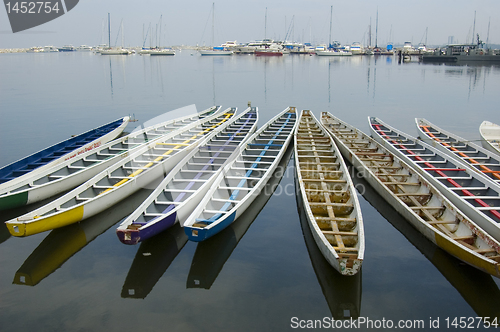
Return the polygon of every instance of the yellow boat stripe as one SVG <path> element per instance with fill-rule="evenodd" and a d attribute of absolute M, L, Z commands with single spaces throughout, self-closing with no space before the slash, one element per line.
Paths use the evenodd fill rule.
<path fill-rule="evenodd" d="M 81 221 L 83 217 L 84 209 L 83 205 L 76 207 L 58 214 L 45 218 L 38 216 L 32 221 L 16 224 L 18 223 L 6 223 L 10 233 L 14 236 L 27 236 L 58 228 L 75 223 Z"/>
<path fill-rule="evenodd" d="M 436 232 L 435 235 L 435 240 L 437 245 L 452 255 L 488 273 L 497 277 L 500 277 L 500 273 L 498 264 L 488 262 L 475 255 L 470 252 L 461 249 L 450 241 Z"/>
<path fill-rule="evenodd" d="M 158 145 L 176 145 L 189 146 L 190 144 L 174 143 L 155 143 Z"/>
<path fill-rule="evenodd" d="M 226 113 L 225 118 L 218 123 L 196 134 L 190 138 L 181 143 L 156 143 L 159 144 L 171 145 L 175 145 L 173 148 L 166 152 L 161 156 L 156 158 L 154 161 L 157 162 L 161 161 L 165 156 L 167 156 L 177 149 L 181 148 L 183 146 L 188 146 L 192 144 L 187 144 L 192 140 L 212 130 L 228 120 L 234 113 Z M 132 178 L 143 172 L 146 169 L 154 165 L 154 163 L 150 162 L 140 169 L 134 172 L 128 176 L 128 178 L 122 180 L 113 185 L 114 188 L 109 188 L 99 193 L 99 195 L 105 193 L 114 189 L 122 185 L 127 182 Z"/>

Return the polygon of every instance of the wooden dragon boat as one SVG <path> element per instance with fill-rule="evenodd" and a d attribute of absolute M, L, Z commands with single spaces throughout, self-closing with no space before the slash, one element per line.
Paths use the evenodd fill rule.
<path fill-rule="evenodd" d="M 408 164 L 426 179 L 476 224 L 495 239 L 500 242 L 500 187 L 496 182 L 469 168 L 465 168 L 463 164 L 454 158 L 452 158 L 422 141 L 412 137 L 391 127 L 380 120 L 372 117 L 369 121 L 373 138 Z"/>
<path fill-rule="evenodd" d="M 420 139 L 463 163 L 466 167 L 470 167 L 478 172 L 483 174 L 499 184 L 500 184 L 500 156 L 465 139 L 444 130 L 431 123 L 425 119 L 417 118 L 415 120 Z"/>
<path fill-rule="evenodd" d="M 317 246 L 330 264 L 343 275 L 354 275 L 359 272 L 363 261 L 365 245 L 363 222 L 356 191 L 341 155 L 331 137 L 316 119 L 312 113 L 306 110 L 301 113 L 298 126 L 294 136 L 294 141 L 296 176 L 308 223 Z"/>
<path fill-rule="evenodd" d="M 466 263 L 500 278 L 500 243 L 485 232 L 448 200 L 444 195 L 400 158 L 364 133 L 330 114 L 323 111 L 321 121 L 331 134 L 344 157 L 351 162 L 373 188 L 398 212 L 414 227 L 434 244 Z"/>

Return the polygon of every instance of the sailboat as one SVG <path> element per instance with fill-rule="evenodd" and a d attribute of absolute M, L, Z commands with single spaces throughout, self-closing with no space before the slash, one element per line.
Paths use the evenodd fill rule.
<path fill-rule="evenodd" d="M 328 48 L 323 50 L 316 50 L 316 55 L 321 56 L 351 56 L 352 52 L 341 49 L 340 48 L 340 43 L 336 43 L 337 48 L 333 46 L 332 41 L 331 35 L 332 33 L 332 24 L 333 6 L 331 6 L 330 24 L 330 28 L 329 43 Z"/>
<path fill-rule="evenodd" d="M 234 54 L 232 50 L 228 50 L 221 46 L 217 46 L 217 47 L 212 46 L 212 49 L 208 50 L 199 50 L 200 54 L 203 56 L 218 56 L 223 55 L 225 56 Z M 211 45 L 213 45 L 214 41 L 214 12 L 214 4 L 213 2 L 212 11 L 212 40 Z"/>
<path fill-rule="evenodd" d="M 162 14 L 160 17 L 160 35 L 158 39 L 158 47 L 149 51 L 149 54 L 152 56 L 164 56 L 169 55 L 167 56 L 174 55 L 175 55 L 175 50 L 174 50 L 170 48 L 161 48 L 160 43 L 161 45 L 161 32 L 162 18 Z"/>
<path fill-rule="evenodd" d="M 102 55 L 128 55 L 132 52 L 123 48 L 123 22 L 122 20 L 121 26 L 122 42 L 122 46 L 118 48 L 111 48 L 110 45 L 110 15 L 108 12 L 108 48 L 106 49 L 101 50 L 100 53 Z"/>

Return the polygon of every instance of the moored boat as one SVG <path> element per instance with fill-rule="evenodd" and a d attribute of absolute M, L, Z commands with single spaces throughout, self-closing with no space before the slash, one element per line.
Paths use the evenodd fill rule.
<path fill-rule="evenodd" d="M 256 218 L 261 217 L 261 210 L 274 211 L 274 206 L 265 206 L 277 189 L 279 184 L 285 173 L 294 149 L 290 145 L 279 164 L 261 192 L 242 215 L 225 229 L 208 240 L 197 244 L 195 253 L 194 253 L 186 283 L 186 288 L 201 288 L 210 289 L 213 284 L 231 255 Z M 266 212 L 262 211 L 265 216 Z"/>
<path fill-rule="evenodd" d="M 362 270 L 352 276 L 342 275 L 327 261 L 317 246 L 307 220 L 303 202 L 299 191 L 297 191 L 296 197 L 300 223 L 305 244 L 315 273 L 323 294 L 330 310 L 331 316 L 336 320 L 340 320 L 355 319 L 359 318 L 361 305 L 362 293 Z M 296 190 L 299 189 L 297 185 Z"/>
<path fill-rule="evenodd" d="M 71 52 L 76 51 L 76 48 L 72 45 L 65 45 L 62 47 L 58 48 L 58 51 L 61 52 Z"/>
<path fill-rule="evenodd" d="M 317 246 L 330 264 L 343 275 L 354 275 L 359 272 L 363 261 L 365 245 L 363 222 L 356 191 L 341 155 L 332 139 L 310 111 L 302 111 L 294 138 L 296 176 L 308 223 Z"/>
<path fill-rule="evenodd" d="M 174 49 L 166 48 L 159 48 L 157 49 L 153 49 L 149 50 L 146 54 L 150 54 L 152 56 L 171 56 L 175 55 L 175 51 Z"/>
<path fill-rule="evenodd" d="M 284 54 L 282 50 L 273 48 L 266 48 L 264 49 L 257 49 L 254 51 L 254 55 L 259 56 L 281 56 Z"/>
<path fill-rule="evenodd" d="M 0 168 L 0 188 L 13 185 L 23 177 L 29 176 L 47 169 L 72 158 L 84 152 L 96 148 L 120 135 L 131 119 L 127 116 L 116 120 L 63 141 L 46 148 L 17 161 Z"/>
<path fill-rule="evenodd" d="M 335 49 L 328 49 L 324 50 L 320 50 L 316 51 L 316 55 L 321 56 L 351 56 L 354 54 L 350 51 L 341 50 Z"/>
<path fill-rule="evenodd" d="M 241 146 L 255 129 L 257 121 L 257 109 L 249 107 L 221 131 L 215 132 L 206 138 L 199 146 L 178 163 L 156 188 L 152 194 L 128 217 L 120 225 L 116 231 L 119 240 L 125 244 L 135 244 L 158 234 L 178 223 L 183 225 L 186 219 L 191 213 L 209 190 L 215 180 L 226 164 L 232 160 Z"/>
<path fill-rule="evenodd" d="M 344 157 L 351 162 L 358 171 L 377 192 L 416 229 L 432 242 L 450 254 L 470 265 L 500 278 L 500 243 L 484 231 L 447 199 L 444 195 L 400 158 L 392 152 L 359 130 L 328 113 L 323 112 L 321 120 L 323 124 L 331 133 Z"/>
<path fill-rule="evenodd" d="M 27 236 L 78 222 L 96 214 L 108 208 L 165 175 L 203 140 L 207 134 L 223 129 L 230 121 L 234 114 L 234 110 L 229 110 L 224 113 L 215 115 L 189 125 L 181 130 L 170 133 L 139 147 L 126 157 L 109 167 L 78 187 L 50 203 L 19 217 L 6 222 L 9 232 L 15 236 Z"/>
<path fill-rule="evenodd" d="M 233 51 L 231 50 L 226 49 L 223 47 L 213 47 L 212 49 L 206 50 L 199 50 L 200 55 L 205 56 L 228 56 L 233 54 Z"/>
<path fill-rule="evenodd" d="M 107 48 L 109 49 L 104 49 L 100 51 L 100 54 L 103 55 L 128 55 L 132 53 L 128 50 L 124 48 Z"/>
<path fill-rule="evenodd" d="M 422 118 L 416 118 L 416 124 L 420 139 L 438 149 L 464 163 L 465 165 L 490 178 L 494 181 L 500 184 L 500 156 L 497 155 L 471 142 L 452 133 L 446 131 L 442 129 Z"/>
<path fill-rule="evenodd" d="M 489 121 L 483 121 L 481 124 L 479 129 L 482 141 L 482 146 L 486 149 L 500 155 L 500 126 L 496 124 Z"/>
<path fill-rule="evenodd" d="M 496 182 L 469 168 L 464 168 L 463 164 L 427 144 L 393 128 L 372 116 L 369 120 L 373 138 L 404 161 L 413 168 L 435 187 L 459 209 L 480 227 L 499 242 L 500 240 L 500 187 Z"/>
<path fill-rule="evenodd" d="M 197 121 L 204 117 L 219 111 L 221 106 L 210 108 L 196 115 L 189 115 L 158 123 L 139 130 L 134 131 L 130 134 L 87 151 L 81 151 L 73 158 L 31 176 L 25 176 L 11 185 L 7 183 L 0 186 L 0 211 L 34 203 L 71 189 L 86 181 L 105 169 L 124 158 L 135 148 Z"/>
<path fill-rule="evenodd" d="M 249 139 L 245 146 L 241 147 L 236 158 L 225 167 L 213 184 L 211 188 L 197 207 L 184 223 L 184 228 L 189 240 L 199 242 L 208 239 L 223 230 L 244 213 L 253 200 L 258 196 L 282 158 L 292 138 L 292 133 L 296 125 L 297 116 L 295 107 L 289 107 L 270 120 Z"/>

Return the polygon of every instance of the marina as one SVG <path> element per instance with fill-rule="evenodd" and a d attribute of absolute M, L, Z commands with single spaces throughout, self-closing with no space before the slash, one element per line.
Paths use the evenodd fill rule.
<path fill-rule="evenodd" d="M 411 321 L 459 316 L 468 317 L 498 317 L 500 313 L 498 302 L 500 279 L 473 266 L 455 252 L 458 259 L 428 239 L 378 193 L 362 174 L 355 172 L 348 157 L 343 173 L 351 180 L 362 217 L 365 247 L 362 265 L 354 276 L 342 276 L 324 256 L 314 239 L 301 196 L 297 194 L 294 147 L 289 145 L 268 183 L 240 217 L 218 233 L 202 242 L 191 241 L 179 223 L 135 246 L 125 246 L 117 238 L 115 229 L 156 190 L 160 181 L 141 180 L 138 191 L 82 221 L 63 227 L 20 238 L 11 235 L 6 227 L 0 230 L 0 297 L 8 310 L 1 312 L 2 330 L 11 331 L 34 329 L 41 324 L 55 329 L 110 330 L 139 329 L 146 324 L 150 329 L 203 330 L 237 329 L 245 331 L 266 330 L 290 330 L 291 318 L 319 320 L 329 316 L 339 320 L 362 317 Z M 496 64 L 427 64 L 418 62 L 399 64 L 395 56 L 360 56 L 334 57 L 286 55 L 277 57 L 253 56 L 203 57 L 191 50 L 183 49 L 168 57 L 130 56 L 97 56 L 89 51 L 1 54 L 0 69 L 11 85 L 0 85 L 1 108 L 17 111 L 4 113 L 0 129 L 2 166 L 71 136 L 133 113 L 139 121 L 127 125 L 125 135 L 148 127 L 147 121 L 159 115 L 195 103 L 200 111 L 213 109 L 212 105 L 222 105 L 216 116 L 234 108 L 245 110 L 249 102 L 259 113 L 256 131 L 291 105 L 299 112 L 309 110 L 318 120 L 325 111 L 368 133 L 367 116 L 386 118 L 398 128 L 416 137 L 415 117 L 427 119 L 466 140 L 482 145 L 478 128 L 483 120 L 495 120 L 500 71 Z M 2 212 L 2 222 L 31 214 L 67 194 L 61 193 L 50 199 Z M 461 225 L 455 234 L 456 240 L 486 250 L 480 236 L 463 234 Z M 32 73 L 31 79 L 7 69 L 22 64 Z M 20 123 L 17 118 L 41 114 L 36 123 Z M 128 162 L 138 161 L 140 146 L 129 151 Z M 61 101 L 48 97 L 56 88 L 65 96 Z M 426 215 L 425 200 L 421 194 L 421 215 Z M 147 140 L 150 145 L 161 141 L 153 136 Z M 190 131 L 178 145 L 196 134 Z M 60 67 L 53 78 L 46 73 Z M 79 79 L 69 84 L 68 75 Z M 135 312 L 133 316 L 124 316 L 122 312 Z M 101 179 L 114 180 L 105 173 Z M 486 251 L 480 255 L 494 257 Z M 453 234 L 455 229 L 444 226 Z"/>

